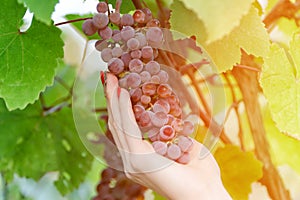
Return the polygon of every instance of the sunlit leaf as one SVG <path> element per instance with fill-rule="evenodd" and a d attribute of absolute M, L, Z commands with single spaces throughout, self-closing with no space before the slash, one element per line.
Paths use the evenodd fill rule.
<path fill-rule="evenodd" d="M 207 43 L 212 42 L 221 38 L 232 31 L 234 27 L 238 26 L 243 16 L 247 14 L 252 4 L 253 0 L 242 0 L 244 1 L 236 0 L 225 0 L 221 1 L 217 0 L 209 0 L 211 1 L 203 0 L 181 0 L 186 6 L 188 8 L 194 11 L 200 19 L 204 22 L 208 35 Z M 194 21 L 190 21 L 191 27 Z M 183 15 L 182 17 L 187 17 Z"/>
<path fill-rule="evenodd" d="M 216 151 L 214 155 L 219 165 L 221 172 L 222 180 L 225 187 L 232 197 L 234 199 L 248 199 L 248 195 L 251 191 L 251 184 L 261 178 L 263 173 L 262 170 L 262 163 L 255 158 L 254 153 L 250 152 L 242 152 L 239 147 L 231 145 L 226 145 L 225 147 L 219 148 Z"/>
<path fill-rule="evenodd" d="M 289 52 L 286 52 L 276 44 L 273 44 L 269 56 L 265 60 L 262 70 L 260 81 L 264 94 L 268 101 L 268 103 L 273 119 L 280 131 L 288 134 L 299 139 L 300 139 L 300 34 L 295 34 L 290 44 L 290 48 Z"/>

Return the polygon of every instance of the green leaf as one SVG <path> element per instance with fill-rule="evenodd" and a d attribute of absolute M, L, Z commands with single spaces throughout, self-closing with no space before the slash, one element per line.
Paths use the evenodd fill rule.
<path fill-rule="evenodd" d="M 231 145 L 226 145 L 225 147 L 219 148 L 215 152 L 214 156 L 219 165 L 221 173 L 222 180 L 225 187 L 232 197 L 234 199 L 248 199 L 248 196 L 251 191 L 251 184 L 261 178 L 263 174 L 262 167 L 262 163 L 256 159 L 253 152 L 245 152 L 241 151 L 239 147 Z"/>
<path fill-rule="evenodd" d="M 120 12 L 120 13 L 125 14 L 123 13 L 128 13 L 133 10 L 135 10 L 135 7 L 131 0 L 123 0 L 121 5 Z M 108 0 L 108 3 L 111 4 L 112 4 L 112 5 L 115 9 L 116 0 Z"/>
<path fill-rule="evenodd" d="M 55 6 L 58 2 L 58 0 L 49 0 L 45 1 L 35 0 L 18 0 L 19 3 L 22 3 L 28 7 L 31 12 L 33 12 L 36 19 L 48 25 L 49 25 L 52 23 L 51 18 L 51 14 L 53 13 Z"/>
<path fill-rule="evenodd" d="M 208 35 L 207 43 L 210 43 L 221 38 L 232 31 L 234 27 L 238 26 L 243 16 L 247 14 L 252 4 L 253 0 L 225 0 L 221 1 L 217 0 L 209 0 L 211 1 L 203 0 L 181 0 L 186 6 L 188 8 L 194 11 L 200 19 L 204 22 Z M 194 21 L 190 21 L 191 24 Z"/>
<path fill-rule="evenodd" d="M 48 171 L 59 171 L 59 179 L 56 183 L 59 190 L 64 194 L 79 186 L 84 179 L 87 172 L 90 168 L 92 162 L 92 158 L 83 145 L 76 131 L 70 108 L 64 108 L 59 111 L 43 117 L 40 103 L 38 102 L 29 106 L 23 110 L 18 110 L 9 112 L 5 107 L 2 101 L 0 103 L 0 171 L 4 173 L 7 177 L 11 177 L 15 172 L 21 176 L 30 177 L 37 180 L 43 176 Z"/>
<path fill-rule="evenodd" d="M 240 62 L 241 54 L 240 48 L 244 49 L 247 53 L 259 57 L 264 57 L 268 55 L 269 49 L 269 37 L 267 32 L 255 8 L 251 8 L 248 14 L 241 19 L 240 25 L 232 30 L 232 32 L 220 40 L 211 43 L 205 47 L 217 66 L 220 72 L 223 72 L 232 68 L 233 65 Z"/>
<path fill-rule="evenodd" d="M 25 10 L 22 6 L 11 0 L 4 0 L 0 9 L 0 13 L 7 13 L 5 18 L 0 17 L 0 96 L 4 99 L 9 110 L 12 110 L 18 108 L 22 109 L 26 107 L 27 104 L 32 103 L 38 98 L 40 92 L 45 90 L 46 86 L 51 85 L 55 74 L 55 70 L 57 66 L 57 58 L 62 57 L 63 55 L 63 42 L 60 37 L 61 31 L 54 27 L 50 27 L 33 19 L 31 26 L 26 32 L 20 32 L 19 29 Z"/>
<path fill-rule="evenodd" d="M 296 33 L 290 43 L 290 50 L 286 52 L 276 44 L 273 44 L 270 52 L 268 57 L 264 59 L 264 63 L 260 79 L 260 83 L 263 89 L 264 94 L 268 101 L 268 103 L 273 119 L 280 131 L 290 135 L 300 140 L 300 37 L 299 33 Z"/>

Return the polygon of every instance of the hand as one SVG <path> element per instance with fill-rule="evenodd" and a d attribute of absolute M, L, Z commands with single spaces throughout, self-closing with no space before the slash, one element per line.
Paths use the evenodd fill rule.
<path fill-rule="evenodd" d="M 126 176 L 134 181 L 154 190 L 169 199 L 176 200 L 186 200 L 207 199 L 212 200 L 231 199 L 224 187 L 221 180 L 219 168 L 215 160 L 208 150 L 201 144 L 195 141 L 191 153 L 191 161 L 187 164 L 180 164 L 158 154 L 154 150 L 151 144 L 147 141 L 142 139 L 142 134 L 135 120 L 129 94 L 126 90 L 119 87 L 117 78 L 111 74 L 107 73 L 106 91 L 108 106 L 107 104 L 109 118 L 108 123 L 109 127 L 122 158 L 123 163 Z M 202 156 L 200 158 L 200 152 Z"/>

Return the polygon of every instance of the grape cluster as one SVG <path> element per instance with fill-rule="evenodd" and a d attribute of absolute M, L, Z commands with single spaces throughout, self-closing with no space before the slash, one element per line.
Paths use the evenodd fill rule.
<path fill-rule="evenodd" d="M 107 14 L 102 13 L 107 11 L 105 6 L 105 2 L 100 2 L 97 7 L 98 12 L 91 20 L 87 20 L 82 27 L 85 33 L 90 33 L 91 27 L 98 30 L 101 39 L 96 42 L 95 46 L 97 50 L 101 51 L 101 57 L 103 61 L 107 62 L 109 71 L 118 77 L 120 87 L 127 89 L 130 95 L 136 120 L 143 134 L 143 138 L 149 140 L 152 144 L 156 152 L 164 156 L 180 163 L 185 164 L 189 162 L 189 152 L 193 145 L 193 141 L 189 136 L 194 132 L 194 124 L 190 121 L 183 119 L 181 106 L 179 98 L 168 83 L 169 77 L 168 73 L 164 70 L 161 64 L 157 62 L 158 51 L 164 42 L 164 33 L 161 28 L 158 20 L 152 18 L 151 11 L 147 8 L 135 11 L 133 15 L 127 14 L 120 15 L 117 8 L 115 12 Z M 110 23 L 118 26 L 120 28 L 112 31 L 108 26 Z"/>

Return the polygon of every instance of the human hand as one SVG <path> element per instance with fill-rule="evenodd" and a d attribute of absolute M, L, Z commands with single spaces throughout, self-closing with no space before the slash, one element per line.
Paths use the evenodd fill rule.
<path fill-rule="evenodd" d="M 129 94 L 126 90 L 119 87 L 117 78 L 111 74 L 107 72 L 106 88 L 108 115 L 109 115 L 108 124 L 118 149 L 122 158 L 125 173 L 128 178 L 149 188 L 172 200 L 180 200 L 184 199 L 188 200 L 203 199 L 215 200 L 226 199 L 231 199 L 224 187 L 221 180 L 219 168 L 214 158 L 204 146 L 195 140 L 191 152 L 191 161 L 187 164 L 180 164 L 158 154 L 154 150 L 151 144 L 147 141 L 142 139 L 142 134 L 135 120 Z M 202 156 L 200 158 L 200 152 Z"/>

